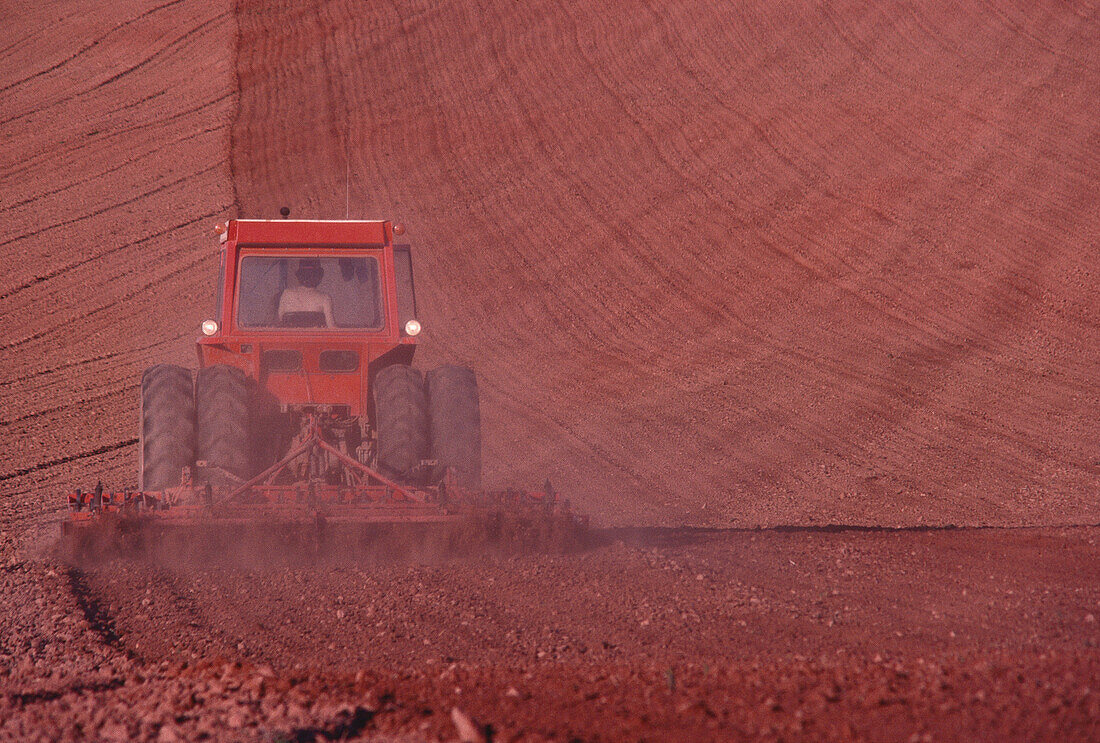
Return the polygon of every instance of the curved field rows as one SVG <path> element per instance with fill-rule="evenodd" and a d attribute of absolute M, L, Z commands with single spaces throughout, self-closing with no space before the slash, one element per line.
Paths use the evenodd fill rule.
<path fill-rule="evenodd" d="M 133 484 L 138 388 L 141 369 L 155 359 L 192 363 L 191 339 L 211 300 L 217 257 L 209 238 L 211 222 L 234 207 L 228 164 L 229 127 L 236 99 L 232 53 L 235 25 L 231 4 L 163 2 L 7 4 L 0 36 L 0 250 L 5 264 L 0 274 L 0 309 L 6 328 L 0 339 L 0 432 L 6 445 L 0 456 L 0 513 L 7 529 L 21 521 L 53 519 L 69 487 L 93 487 L 97 477 L 121 487 Z"/>
<path fill-rule="evenodd" d="M 266 217 L 286 202 L 299 216 L 343 217 L 391 216 L 408 223 L 417 254 L 427 365 L 453 359 L 478 368 L 485 400 L 487 476 L 497 484 L 553 484 L 603 521 L 687 523 L 1052 523 L 1097 521 L 1098 214 L 1097 11 L 1089 7 L 969 5 L 946 12 L 918 6 L 676 3 L 593 9 L 582 3 L 435 6 L 400 3 L 382 12 L 347 3 L 204 5 L 178 1 L 116 5 L 13 6 L 0 42 L 0 240 L 8 265 L 0 280 L 0 310 L 9 323 L 0 344 L 0 477 L 9 514 L 43 515 L 72 484 L 130 483 L 133 471 L 137 376 L 155 360 L 190 362 L 193 330 L 207 312 L 215 267 L 210 222 L 234 212 Z"/>
<path fill-rule="evenodd" d="M 498 740 L 622 739 L 1093 740 L 1100 736 L 1098 600 L 1100 291 L 1100 7 L 1086 2 L 834 3 L 769 2 L 424 2 L 129 0 L 40 4 L 6 2 L 0 36 L 0 499 L 0 738 L 39 740 L 452 739 L 476 723 Z M 661 526 L 598 530 L 577 554 L 500 555 L 479 549 L 441 564 L 324 561 L 286 545 L 277 558 L 231 569 L 183 559 L 66 564 L 37 548 L 53 540 L 68 488 L 134 484 L 138 375 L 155 361 L 191 363 L 198 324 L 208 314 L 217 264 L 212 224 L 229 215 L 274 216 L 283 203 L 304 217 L 392 217 L 410 225 L 425 332 L 421 363 L 467 362 L 481 375 L 488 481 L 499 485 L 552 483 L 600 522 Z M 1000 530 L 878 529 L 878 525 L 1071 523 L 1095 526 Z M 772 530 L 680 528 L 680 524 L 796 526 Z"/>
<path fill-rule="evenodd" d="M 537 484 L 545 476 L 603 521 L 721 523 L 1016 524 L 1098 521 L 1100 296 L 1096 288 L 1100 226 L 1100 126 L 1098 117 L 1100 11 L 1088 4 L 967 2 L 961 5 L 750 3 L 396 3 L 383 10 L 337 0 L 308 4 L 245 3 L 238 9 L 240 110 L 233 132 L 233 173 L 242 215 L 273 217 L 284 203 L 311 219 L 364 216 L 407 221 L 417 253 L 425 364 L 452 360 L 476 366 L 482 380 L 488 480 L 502 484 Z"/>

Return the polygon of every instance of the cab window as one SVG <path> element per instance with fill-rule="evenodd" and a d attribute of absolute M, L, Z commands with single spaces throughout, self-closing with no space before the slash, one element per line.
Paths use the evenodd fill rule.
<path fill-rule="evenodd" d="M 242 258 L 239 272 L 238 325 L 249 328 L 295 328 L 382 329 L 384 322 L 378 260 L 370 256 L 326 257 L 307 256 L 272 256 L 250 255 Z"/>

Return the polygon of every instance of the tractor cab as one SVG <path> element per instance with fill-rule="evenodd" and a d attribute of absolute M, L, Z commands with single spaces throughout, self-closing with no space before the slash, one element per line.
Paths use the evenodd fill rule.
<path fill-rule="evenodd" d="M 420 325 L 415 316 L 415 297 L 409 246 L 394 246 L 392 237 L 402 229 L 388 221 L 316 221 L 284 220 L 233 220 L 219 226 L 222 248 L 215 317 L 203 323 L 198 349 L 200 367 L 229 364 L 260 384 L 282 408 L 338 409 L 356 417 L 368 414 L 370 376 L 384 365 L 411 362 Z"/>

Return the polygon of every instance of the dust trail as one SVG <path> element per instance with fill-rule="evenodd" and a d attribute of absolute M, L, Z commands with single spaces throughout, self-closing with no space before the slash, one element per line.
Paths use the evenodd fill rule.
<path fill-rule="evenodd" d="M 69 532 L 57 543 L 54 555 L 70 565 L 95 568 L 121 560 L 184 571 L 215 566 L 251 570 L 274 570 L 315 566 L 375 566 L 401 564 L 441 564 L 449 560 L 473 557 L 530 554 L 563 554 L 584 550 L 598 543 L 598 538 L 581 520 L 551 515 L 536 517 L 498 512 L 470 515 L 451 522 L 415 524 L 367 524 L 289 523 L 260 518 L 247 523 L 166 526 L 154 517 L 104 519 L 101 523 Z"/>

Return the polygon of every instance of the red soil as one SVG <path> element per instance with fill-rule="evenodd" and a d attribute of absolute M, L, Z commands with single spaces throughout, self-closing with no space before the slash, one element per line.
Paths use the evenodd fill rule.
<path fill-rule="evenodd" d="M 485 393 L 489 477 L 521 485 L 549 477 L 589 510 L 614 523 L 728 523 L 1001 524 L 1100 522 L 1096 441 L 1100 438 L 1100 296 L 1094 274 L 1100 255 L 1100 142 L 1095 115 L 1100 78 L 1096 11 L 1056 4 L 1008 9 L 980 4 L 901 8 L 890 4 L 718 3 L 707 1 L 608 8 L 604 3 L 495 3 L 365 12 L 353 3 L 325 3 L 320 11 L 248 3 L 239 15 L 240 110 L 233 129 L 233 173 L 242 214 L 272 216 L 286 203 L 301 217 L 344 217 L 346 150 L 350 157 L 351 216 L 387 215 L 407 222 L 417 254 L 429 362 L 454 359 L 477 367 Z"/>
<path fill-rule="evenodd" d="M 609 542 L 578 556 L 459 561 L 445 565 L 250 572 L 186 568 L 69 569 L 46 555 L 69 486 L 133 483 L 138 375 L 151 362 L 192 362 L 191 341 L 210 307 L 216 261 L 211 224 L 227 216 L 274 216 L 284 203 L 304 218 L 370 217 L 408 223 L 425 325 L 422 366 L 453 360 L 478 369 L 486 418 L 486 478 L 497 484 L 539 484 L 547 476 L 600 524 L 733 527 L 819 524 L 1012 526 L 1098 523 L 1100 304 L 1096 282 L 1100 238 L 1100 9 L 1065 3 L 919 5 L 679 2 L 662 4 L 538 3 L 201 3 L 179 0 L 5 7 L 0 44 L 0 304 L 9 331 L 0 342 L 0 578 L 6 603 L 0 629 L 0 738 L 306 738 L 356 734 L 386 741 L 454 738 L 453 707 L 496 729 L 496 739 L 1093 739 L 1097 738 L 1097 529 L 610 533 Z"/>

